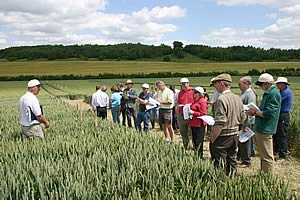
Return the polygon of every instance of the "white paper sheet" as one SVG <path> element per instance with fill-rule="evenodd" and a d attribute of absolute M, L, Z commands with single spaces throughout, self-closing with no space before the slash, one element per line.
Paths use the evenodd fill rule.
<path fill-rule="evenodd" d="M 213 117 L 211 116 L 205 115 L 203 116 L 197 117 L 201 119 L 209 125 L 212 125 L 210 126 L 214 125 L 215 121 Z"/>
<path fill-rule="evenodd" d="M 185 106 L 184 104 L 183 110 L 183 114 L 184 120 L 186 120 L 190 119 L 190 113 L 189 115 L 190 108 L 190 104 L 186 104 Z"/>
<path fill-rule="evenodd" d="M 161 104 L 156 100 L 151 97 L 150 97 L 148 101 L 149 101 L 147 105 L 146 103 L 146 110 L 149 110 L 155 108 Z"/>
<path fill-rule="evenodd" d="M 251 130 L 251 129 L 247 127 L 245 130 L 245 133 L 242 129 L 240 132 L 239 136 L 239 140 L 242 144 L 243 143 L 247 141 L 256 134 Z"/>
<path fill-rule="evenodd" d="M 250 108 L 256 110 L 256 111 L 260 111 L 259 107 L 258 107 L 252 102 L 247 105 L 243 105 L 244 110 L 246 111 L 250 109 Z"/>

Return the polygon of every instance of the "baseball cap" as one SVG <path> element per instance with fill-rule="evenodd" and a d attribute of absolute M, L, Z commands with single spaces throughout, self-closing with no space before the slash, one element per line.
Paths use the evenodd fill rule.
<path fill-rule="evenodd" d="M 189 82 L 188 78 L 181 78 L 180 81 L 180 83 L 188 83 Z"/>
<path fill-rule="evenodd" d="M 287 78 L 283 77 L 278 77 L 276 81 L 274 82 L 277 83 L 287 83 L 285 84 L 289 85 L 288 80 Z"/>
<path fill-rule="evenodd" d="M 26 87 L 30 88 L 36 86 L 40 86 L 41 84 L 37 79 L 33 79 L 29 81 L 27 85 L 29 85 Z"/>
<path fill-rule="evenodd" d="M 262 73 L 264 74 L 261 74 L 255 84 L 259 86 L 263 84 L 264 83 L 273 83 L 274 81 L 273 76 L 267 73 Z"/>
<path fill-rule="evenodd" d="M 194 88 L 194 91 L 198 92 L 202 94 L 204 94 L 204 89 L 201 87 L 198 87 Z"/>
<path fill-rule="evenodd" d="M 221 74 L 217 76 L 212 79 L 211 80 L 212 83 L 218 81 L 226 81 L 232 83 L 232 79 L 230 75 L 231 74 L 228 74 L 224 73 L 226 74 Z"/>
<path fill-rule="evenodd" d="M 133 81 L 129 79 L 126 81 L 126 84 L 133 84 Z"/>
<path fill-rule="evenodd" d="M 143 88 L 149 89 L 149 84 L 145 83 L 142 85 L 142 89 Z"/>

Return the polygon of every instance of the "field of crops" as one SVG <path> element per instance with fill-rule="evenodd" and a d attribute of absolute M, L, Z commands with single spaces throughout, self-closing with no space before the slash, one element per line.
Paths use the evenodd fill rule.
<path fill-rule="evenodd" d="M 64 75 L 68 74 L 81 75 L 96 75 L 102 73 L 112 73 L 116 74 L 123 73 L 125 74 L 130 73 L 139 73 L 141 72 L 146 73 L 169 72 L 201 72 L 224 71 L 232 71 L 247 72 L 251 69 L 256 69 L 261 70 L 273 68 L 300 68 L 300 62 L 237 62 L 219 63 L 213 62 L 209 63 L 189 63 L 159 62 L 125 61 L 23 61 L 25 62 L 19 61 L 17 62 L 0 62 L 0 76 L 36 75 Z"/>
<path fill-rule="evenodd" d="M 40 101 L 51 124 L 51 128 L 45 131 L 46 138 L 42 141 L 21 141 L 18 128 L 17 97 L 1 98 L 1 100 L 6 99 L 6 103 L 0 105 L 0 187 L 0 199 L 288 199 L 293 197 L 287 190 L 287 185 L 280 181 L 268 176 L 257 175 L 251 176 L 239 176 L 231 178 L 226 176 L 223 171 L 214 169 L 209 161 L 200 161 L 189 153 L 185 152 L 180 145 L 166 145 L 160 137 L 152 135 L 141 135 L 130 129 L 119 128 L 106 121 L 96 123 L 94 115 L 90 113 L 83 113 L 70 109 L 62 100 L 44 95 L 40 97 Z"/>

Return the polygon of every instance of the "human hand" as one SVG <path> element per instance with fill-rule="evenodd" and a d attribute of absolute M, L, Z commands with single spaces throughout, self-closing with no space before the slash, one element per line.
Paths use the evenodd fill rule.
<path fill-rule="evenodd" d="M 45 124 L 45 128 L 49 128 L 50 125 L 48 120 L 47 122 L 46 120 Z"/>
<path fill-rule="evenodd" d="M 194 112 L 193 110 L 189 110 L 189 114 L 192 114 L 193 116 Z"/>
<path fill-rule="evenodd" d="M 252 108 L 250 108 L 250 109 L 246 111 L 246 113 L 247 115 L 254 116 L 256 112 L 256 110 Z"/>

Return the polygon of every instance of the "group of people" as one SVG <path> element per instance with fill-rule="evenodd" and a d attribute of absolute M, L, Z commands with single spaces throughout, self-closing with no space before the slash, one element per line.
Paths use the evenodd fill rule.
<path fill-rule="evenodd" d="M 214 87 L 215 92 L 211 100 L 210 100 L 205 88 L 199 86 L 192 89 L 188 78 L 180 78 L 180 91 L 170 90 L 163 81 L 158 81 L 150 88 L 148 83 L 142 84 L 142 90 L 138 95 L 135 90 L 133 81 L 126 80 L 126 89 L 121 83 L 111 87 L 111 97 L 107 96 L 107 86 L 96 86 L 96 91 L 92 96 L 91 104 L 92 110 L 96 111 L 98 118 L 107 119 L 107 108 L 111 108 L 113 121 L 121 125 L 120 117 L 122 114 L 122 125 L 130 127 L 134 127 L 141 132 L 149 132 L 149 123 L 154 129 L 156 119 L 163 131 L 166 143 L 172 143 L 174 139 L 174 120 L 176 120 L 182 139 L 184 148 L 188 149 L 191 138 L 195 151 L 199 157 L 203 159 L 203 149 L 204 137 L 206 130 L 210 129 L 210 153 L 215 165 L 224 167 L 228 175 L 236 172 L 237 157 L 242 165 L 251 166 L 251 157 L 254 153 L 254 141 L 252 137 L 244 143 L 239 142 L 239 133 L 248 129 L 254 130 L 257 150 L 261 160 L 261 169 L 265 172 L 273 173 L 274 154 L 283 159 L 288 159 L 288 136 L 287 132 L 290 122 L 290 114 L 292 102 L 292 95 L 287 78 L 279 76 L 276 82 L 270 74 L 265 73 L 260 75 L 255 84 L 264 91 L 261 100 L 258 104 L 258 97 L 252 85 L 252 79 L 248 75 L 239 79 L 239 87 L 241 92 L 238 96 L 231 91 L 232 77 L 228 74 L 221 74 L 211 79 L 210 85 Z M 43 138 L 44 135 L 39 123 L 45 124 L 48 129 L 49 123 L 44 116 L 36 95 L 40 92 L 41 85 L 39 81 L 35 79 L 28 82 L 28 91 L 21 98 L 19 103 L 20 119 L 22 134 L 24 138 Z M 212 115 L 214 119 L 214 124 L 208 127 L 206 121 L 200 117 L 207 115 L 209 106 L 211 106 Z M 245 109 L 250 103 L 259 105 L 259 109 L 252 107 Z M 184 109 L 188 104 L 188 119 Z"/>

